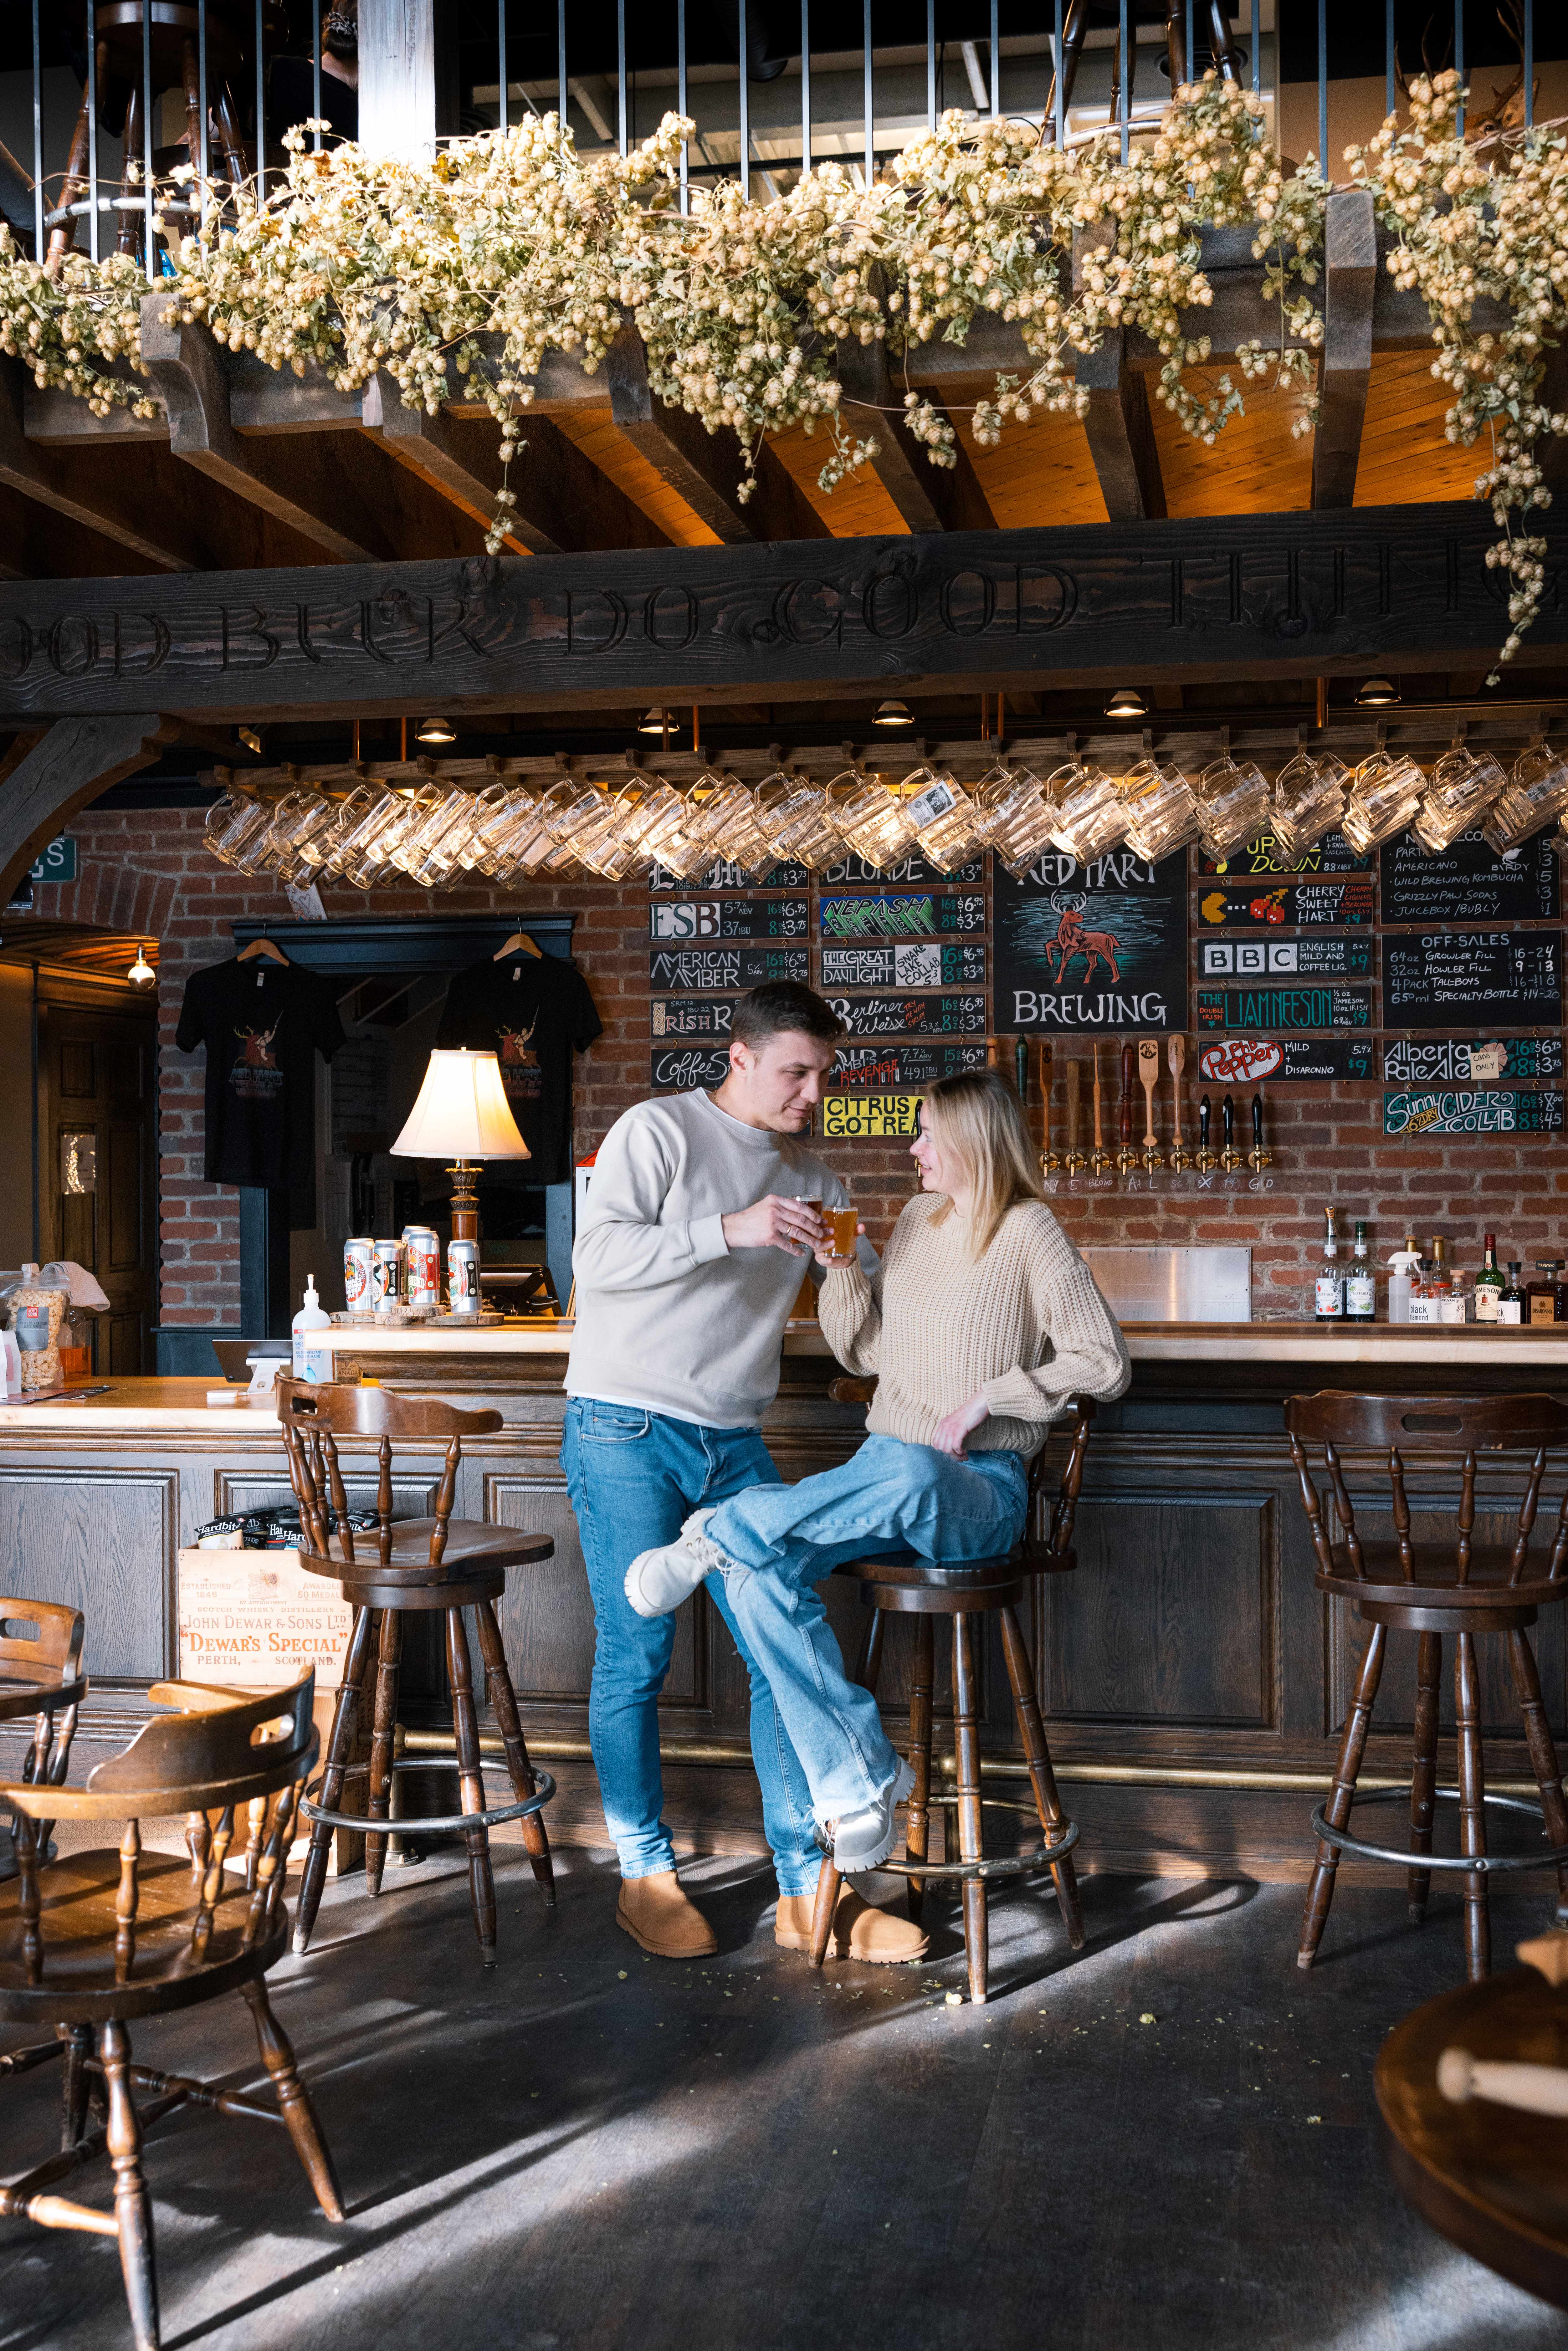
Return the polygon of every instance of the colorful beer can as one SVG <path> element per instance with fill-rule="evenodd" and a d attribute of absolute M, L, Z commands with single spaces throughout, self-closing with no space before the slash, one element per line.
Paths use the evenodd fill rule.
<path fill-rule="evenodd" d="M 404 1227 L 401 1239 L 404 1255 L 404 1295 L 408 1306 L 428 1309 L 439 1305 L 440 1276 L 440 1244 L 434 1228 L 411 1225 Z"/>
<path fill-rule="evenodd" d="M 402 1241 L 392 1238 L 379 1238 L 374 1241 L 371 1272 L 371 1295 L 375 1312 L 391 1313 L 401 1304 L 402 1249 Z"/>
<path fill-rule="evenodd" d="M 479 1248 L 475 1241 L 455 1238 L 448 1246 L 447 1256 L 450 1311 L 455 1314 L 477 1313 L 480 1309 L 479 1277 Z"/>
<path fill-rule="evenodd" d="M 344 1255 L 344 1278 L 347 1309 L 351 1314 L 370 1311 L 373 1294 L 371 1268 L 374 1256 L 374 1242 L 371 1237 L 352 1237 L 346 1241 Z"/>

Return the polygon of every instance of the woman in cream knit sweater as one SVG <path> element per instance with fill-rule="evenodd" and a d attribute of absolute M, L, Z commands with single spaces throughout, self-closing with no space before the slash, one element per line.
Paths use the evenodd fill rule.
<path fill-rule="evenodd" d="M 883 1731 L 874 1697 L 849 1682 L 816 1584 L 845 1560 L 904 1549 L 951 1562 L 1005 1554 L 1022 1537 L 1028 1496 L 1027 1463 L 1075 1397 L 1112 1400 L 1126 1388 L 1131 1370 L 1120 1331 L 1088 1270 L 1044 1202 L 1033 1151 L 1015 1094 L 992 1071 L 942 1080 L 923 1098 L 922 1128 L 912 1147 L 924 1188 L 904 1209 L 876 1275 L 818 1251 L 825 1270 L 819 1308 L 823 1332 L 845 1367 L 879 1377 L 863 1444 L 846 1465 L 793 1484 L 753 1489 L 688 1520 L 678 1543 L 639 1555 L 625 1578 L 628 1599 L 644 1615 L 671 1610 L 716 1568 L 768 1678 L 810 1785 L 815 1819 L 833 1823 L 835 1859 L 845 1873 L 876 1866 L 892 1848 L 894 1808 L 913 1782 Z"/>

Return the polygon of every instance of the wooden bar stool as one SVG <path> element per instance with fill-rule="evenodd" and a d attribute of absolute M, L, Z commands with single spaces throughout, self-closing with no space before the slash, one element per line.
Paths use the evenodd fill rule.
<path fill-rule="evenodd" d="M 300 1809 L 313 1825 L 298 1901 L 293 1949 L 307 1949 L 323 1890 L 330 1834 L 338 1828 L 364 1833 L 367 1888 L 373 1896 L 381 1891 L 387 1839 L 375 1825 L 388 1821 L 392 1776 L 405 1768 L 429 1768 L 430 1759 L 395 1756 L 402 1617 L 407 1612 L 443 1612 L 462 1804 L 460 1814 L 418 1820 L 426 1833 L 462 1833 L 467 1848 L 472 1906 L 484 1965 L 496 1963 L 496 1907 L 487 1829 L 520 1818 L 529 1861 L 548 1905 L 555 1904 L 553 1872 L 541 1808 L 554 1793 L 553 1778 L 531 1768 L 495 1610 L 508 1569 L 552 1556 L 550 1538 L 451 1516 L 463 1437 L 495 1434 L 505 1425 L 498 1410 L 461 1410 L 433 1398 L 400 1396 L 378 1387 L 278 1378 L 275 1390 L 291 1479 L 307 1539 L 299 1555 L 304 1568 L 337 1581 L 356 1611 L 319 1793 L 308 1792 Z M 445 1439 L 445 1461 L 432 1519 L 392 1520 L 392 1439 Z M 486 1807 L 465 1610 L 475 1609 L 487 1693 L 501 1735 L 515 1802 Z M 340 1436 L 378 1437 L 377 1531 L 360 1539 L 375 1556 L 358 1556 L 335 1440 Z M 361 1691 L 378 1625 L 367 1815 L 338 1810 L 350 1770 Z"/>
<path fill-rule="evenodd" d="M 81 1703 L 89 1684 L 80 1669 L 85 1621 L 81 1612 L 60 1604 L 0 1595 L 0 1721 L 35 1719 L 33 1741 L 24 1765 L 23 1779 L 27 1783 L 57 1784 L 64 1780 Z M 0 1882 L 14 1876 L 16 1869 L 10 1835 L 0 1831 Z M 39 1858 L 49 1858 L 48 1823 L 35 1841 Z"/>
<path fill-rule="evenodd" d="M 149 2124 L 185 2104 L 285 2125 L 324 2214 L 336 2222 L 345 2218 L 334 2168 L 288 2040 L 271 2011 L 264 1979 L 287 1945 L 283 1894 L 287 1839 L 298 1789 L 318 1759 L 311 1671 L 288 1689 L 254 1695 L 168 1684 L 149 1692 L 152 1703 L 184 1709 L 147 1722 L 124 1751 L 98 1765 L 81 1790 L 26 1780 L 0 1783 L 0 1801 L 16 1813 L 18 1878 L 0 1889 L 0 2022 L 51 2026 L 75 2071 L 77 2103 L 61 2152 L 0 2187 L 0 2215 L 116 2238 L 137 2350 L 156 2351 L 159 2320 L 152 2204 L 142 2168 L 143 2136 Z M 132 2064 L 128 2021 L 188 2008 L 235 1991 L 247 2001 L 276 2103 Z M 186 1811 L 218 1812 L 210 1865 L 194 1886 L 185 1858 L 141 1852 L 140 1822 Z M 37 1833 L 47 1817 L 122 1823 L 120 1846 L 70 1853 L 41 1873 L 37 1863 Z M 224 1869 L 237 1805 L 275 1799 L 253 1890 Z M 114 2172 L 114 2210 L 110 2214 L 56 2193 L 62 2180 L 107 2152 Z M 87 2128 L 89 2085 L 99 2085 L 108 2111 L 100 2126 Z"/>
<path fill-rule="evenodd" d="M 1287 1400 L 1285 1421 L 1318 1562 L 1316 1588 L 1347 1603 L 1371 1631 L 1344 1729 L 1330 1799 L 1312 1814 L 1320 1843 L 1306 1901 L 1298 1966 L 1310 1969 L 1325 1928 L 1341 1851 L 1408 1868 L 1409 1918 L 1423 1920 L 1433 1869 L 1463 1875 L 1467 1973 L 1473 1983 L 1490 1971 L 1489 1876 L 1500 1871 L 1557 1869 L 1560 1917 L 1568 1907 L 1568 1810 L 1527 1629 L 1541 1610 L 1568 1597 L 1568 1490 L 1558 1510 L 1550 1558 L 1531 1563 L 1530 1550 L 1549 1448 L 1568 1445 L 1568 1408 L 1543 1394 L 1503 1397 L 1380 1395 L 1327 1391 Z M 1408 1854 L 1358 1839 L 1348 1827 L 1390 1631 L 1418 1637 L 1414 1771 L 1411 1786 L 1360 1799 L 1411 1802 Z M 1542 1805 L 1485 1792 L 1475 1642 L 1482 1633 L 1503 1633 Z M 1531 1455 L 1509 1543 L 1474 1544 L 1479 1456 L 1509 1453 Z M 1453 1547 L 1411 1541 L 1412 1502 L 1405 1479 L 1405 1457 L 1413 1457 L 1424 1477 L 1445 1469 L 1458 1481 Z M 1358 1450 L 1381 1456 L 1389 1481 L 1394 1541 L 1364 1541 L 1357 1529 L 1342 1455 Z M 1454 1635 L 1458 1787 L 1437 1789 L 1438 1698 L 1443 1636 Z M 1487 1854 L 1485 1805 L 1523 1813 L 1544 1828 L 1548 1849 L 1516 1856 Z M 1459 1802 L 1460 1856 L 1432 1854 L 1432 1823 L 1437 1797 Z M 1321 1444 L 1341 1539 L 1329 1534 L 1305 1447 Z M 1414 1510 L 1455 1511 L 1451 1490 L 1438 1500 L 1418 1493 Z"/>
<path fill-rule="evenodd" d="M 927 1880 L 960 1883 L 970 1997 L 980 2003 L 988 1998 L 988 1880 L 1051 1869 L 1071 1949 L 1082 1949 L 1084 1934 L 1071 1853 L 1080 1830 L 1062 1812 L 1034 1686 L 1033 1667 L 1016 1611 L 1028 1578 L 1075 1569 L 1071 1538 L 1094 1404 L 1077 1403 L 1071 1444 L 1044 1542 L 1034 1539 L 1046 1448 L 1031 1461 L 1024 1540 L 1008 1555 L 950 1565 L 904 1552 L 843 1563 L 835 1573 L 860 1580 L 862 1600 L 872 1609 L 855 1678 L 874 1693 L 880 1677 L 885 1615 L 908 1613 L 917 1618 L 911 1691 L 909 1761 L 915 1777 L 907 1809 L 905 1856 L 881 1865 L 907 1877 L 909 1916 L 919 1921 Z M 983 1795 L 977 1713 L 976 1625 L 990 1614 L 998 1614 L 1010 1690 L 1033 1797 L 1033 1807 Z M 936 1616 L 952 1618 L 956 1794 L 931 1791 L 932 1698 Z M 1037 1814 L 1044 1841 L 1025 1854 L 987 1857 L 984 1851 L 983 1806 Z M 820 1876 L 813 1917 L 810 1964 L 823 1966 L 842 1879 L 829 1847 Z M 960 1859 L 935 1865 L 928 1861 L 929 1813 L 934 1804 L 956 1811 Z M 870 1403 L 875 1380 L 841 1378 L 828 1391 L 834 1401 Z"/>

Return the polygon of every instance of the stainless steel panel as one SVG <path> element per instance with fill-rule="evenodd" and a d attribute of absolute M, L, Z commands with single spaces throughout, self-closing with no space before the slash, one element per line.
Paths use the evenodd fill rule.
<path fill-rule="evenodd" d="M 1250 1319 L 1250 1249 L 1244 1248 L 1156 1247 L 1090 1247 L 1081 1252 L 1113 1311 L 1121 1322 L 1249 1322 Z"/>

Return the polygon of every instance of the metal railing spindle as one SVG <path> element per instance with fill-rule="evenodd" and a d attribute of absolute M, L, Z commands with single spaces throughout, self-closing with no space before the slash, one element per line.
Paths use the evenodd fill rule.
<path fill-rule="evenodd" d="M 863 0 L 862 34 L 863 57 L 863 99 L 864 180 L 869 191 L 874 177 L 874 132 L 872 0 Z"/>
<path fill-rule="evenodd" d="M 1120 124 L 1120 156 L 1124 165 L 1128 162 L 1130 150 L 1130 88 L 1132 77 L 1129 44 L 1129 14 L 1128 0 L 1120 0 L 1119 19 L 1120 47 L 1120 64 L 1118 95 L 1118 117 Z"/>
<path fill-rule="evenodd" d="M 1533 79 L 1534 76 L 1534 0 L 1523 0 L 1523 33 L 1522 59 L 1524 74 L 1523 99 L 1524 109 L 1524 123 L 1527 130 L 1533 127 L 1534 118 Z"/>
<path fill-rule="evenodd" d="M 1461 139 L 1464 135 L 1465 119 L 1465 88 L 1464 10 L 1463 0 L 1454 0 L 1454 43 L 1455 68 L 1458 78 L 1458 105 L 1456 118 L 1456 132 Z"/>
<path fill-rule="evenodd" d="M 568 125 L 569 91 L 567 68 L 566 28 L 566 0 L 558 0 L 558 112 L 560 132 L 563 138 Z"/>
<path fill-rule="evenodd" d="M 256 0 L 255 17 L 256 72 L 256 203 L 258 211 L 265 205 L 266 174 L 266 70 L 264 44 L 264 16 L 263 0 Z"/>
<path fill-rule="evenodd" d="M 625 26 L 625 0 L 617 0 L 618 88 L 618 141 L 620 153 L 624 157 L 628 152 L 626 31 Z"/>
<path fill-rule="evenodd" d="M 677 0 L 677 107 L 681 117 L 685 118 L 688 110 L 686 0 Z M 689 141 L 684 139 L 681 147 L 679 172 L 680 208 L 683 214 L 689 213 Z"/>
<path fill-rule="evenodd" d="M 1065 115 L 1063 88 L 1063 0 L 1054 0 L 1054 68 L 1053 82 L 1055 143 L 1060 152 L 1063 144 L 1065 130 Z"/>
<path fill-rule="evenodd" d="M 809 0 L 801 0 L 800 12 L 801 40 L 801 146 L 803 172 L 810 172 L 812 167 L 811 139 L 810 71 Z"/>
<path fill-rule="evenodd" d="M 1326 14 L 1326 0 L 1318 0 L 1318 84 L 1319 104 L 1319 160 L 1320 175 L 1326 181 L 1328 177 L 1328 101 Z"/>
<path fill-rule="evenodd" d="M 989 41 L 990 57 L 990 110 L 993 119 L 998 118 L 1000 111 L 999 33 L 999 0 L 991 0 Z"/>
<path fill-rule="evenodd" d="M 316 18 L 316 37 L 312 61 L 313 70 L 312 112 L 319 124 L 322 110 L 322 66 L 323 20 L 321 13 L 318 13 Z M 322 145 L 322 134 L 318 127 L 312 134 L 314 152 L 319 152 Z M 202 4 L 201 14 L 204 20 L 205 5 Z"/>
<path fill-rule="evenodd" d="M 200 215 L 203 227 L 206 225 L 208 211 L 208 182 L 211 163 L 209 134 L 207 45 L 207 11 L 204 5 L 199 8 L 197 41 L 198 121 L 198 166 L 201 187 Z M 93 10 L 89 0 L 89 18 Z"/>
<path fill-rule="evenodd" d="M 936 48 L 935 32 L 935 0 L 926 0 L 926 57 L 927 116 L 928 129 L 934 131 L 936 125 Z"/>
<path fill-rule="evenodd" d="M 96 14 L 95 0 L 85 0 L 87 22 L 87 89 L 89 222 L 89 248 L 92 260 L 96 263 L 100 259 L 100 230 L 99 206 L 97 55 Z M 204 115 L 204 138 L 206 128 Z"/>
<path fill-rule="evenodd" d="M 41 264 L 46 255 L 45 230 L 43 115 L 40 17 L 39 0 L 32 0 L 31 24 L 32 50 L 33 173 L 35 225 L 35 259 Z"/>
<path fill-rule="evenodd" d="M 1261 41 L 1260 0 L 1251 0 L 1250 24 L 1251 27 L 1251 51 L 1252 89 L 1255 96 L 1261 96 L 1261 73 L 1260 57 Z"/>
<path fill-rule="evenodd" d="M 152 6 L 144 5 L 142 11 L 142 106 L 145 248 L 144 268 L 149 280 L 154 276 L 156 266 L 153 183 L 154 141 L 152 116 Z"/>
<path fill-rule="evenodd" d="M 498 81 L 499 94 L 498 128 L 504 135 L 508 128 L 507 0 L 497 0 Z"/>
<path fill-rule="evenodd" d="M 740 174 L 743 195 L 748 200 L 750 192 L 749 64 L 749 30 L 747 0 L 739 0 L 739 121 Z"/>
<path fill-rule="evenodd" d="M 1395 11 L 1395 0 L 1385 0 L 1385 116 L 1391 116 L 1396 112 L 1396 99 Z"/>

